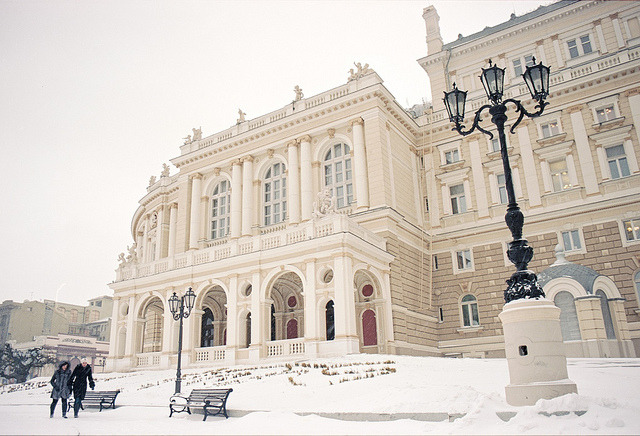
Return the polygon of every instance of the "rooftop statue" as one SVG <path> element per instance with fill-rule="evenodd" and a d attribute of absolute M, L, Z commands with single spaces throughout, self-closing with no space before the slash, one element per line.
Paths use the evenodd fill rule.
<path fill-rule="evenodd" d="M 294 89 L 295 95 L 295 101 L 297 101 L 301 100 L 304 96 L 304 95 L 301 88 L 297 85 L 296 85 Z"/>
<path fill-rule="evenodd" d="M 186 145 L 192 142 L 191 135 L 187 135 L 187 137 L 182 138 L 186 141 L 184 141 L 184 145 Z"/>
<path fill-rule="evenodd" d="M 152 175 L 149 180 L 149 187 L 156 183 L 156 176 L 154 176 Z"/>
<path fill-rule="evenodd" d="M 193 135 L 193 141 L 197 141 L 202 139 L 202 134 L 201 127 L 197 129 L 193 128 L 192 127 Z"/>
<path fill-rule="evenodd" d="M 356 70 L 354 73 L 354 69 L 350 69 L 349 72 L 350 76 L 348 80 L 349 81 L 356 80 L 374 71 L 369 68 L 369 64 L 367 62 L 364 66 L 359 62 L 353 64 L 356 68 Z"/>
<path fill-rule="evenodd" d="M 169 177 L 170 173 L 170 169 L 169 166 L 165 163 L 163 163 L 163 169 L 161 173 L 161 177 Z"/>
<path fill-rule="evenodd" d="M 246 113 L 244 113 L 240 108 L 238 111 L 239 117 L 237 121 L 237 124 L 239 124 L 246 121 L 245 118 Z"/>

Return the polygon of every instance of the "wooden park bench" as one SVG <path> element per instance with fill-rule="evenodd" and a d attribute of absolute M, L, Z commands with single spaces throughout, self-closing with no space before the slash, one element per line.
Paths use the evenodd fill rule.
<path fill-rule="evenodd" d="M 233 389 L 229 388 L 227 389 L 193 389 L 188 397 L 180 394 L 173 395 L 170 399 L 170 418 L 174 412 L 178 413 L 185 412 L 191 414 L 191 408 L 201 408 L 204 412 L 203 422 L 206 420 L 208 415 L 216 415 L 222 413 L 228 419 L 226 407 L 226 403 L 229 395 Z"/>
<path fill-rule="evenodd" d="M 84 411 L 84 406 L 92 406 L 99 407 L 101 412 L 103 408 L 108 408 L 110 407 L 115 409 L 115 402 L 116 398 L 120 391 L 121 390 L 107 391 L 95 391 L 91 390 L 86 392 L 84 399 L 82 401 L 82 408 Z M 74 402 L 74 398 L 69 398 L 68 403 L 68 410 L 72 409 Z"/>

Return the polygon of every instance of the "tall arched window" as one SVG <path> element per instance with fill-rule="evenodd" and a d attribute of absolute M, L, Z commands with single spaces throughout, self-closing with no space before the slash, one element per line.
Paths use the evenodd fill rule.
<path fill-rule="evenodd" d="M 251 343 L 251 313 L 248 313 L 246 317 L 246 331 L 245 340 L 246 338 L 245 344 L 245 348 L 249 348 Z"/>
<path fill-rule="evenodd" d="M 271 341 L 275 341 L 276 339 L 276 322 L 275 311 L 275 307 L 272 303 L 271 307 L 270 330 L 270 335 Z"/>
<path fill-rule="evenodd" d="M 336 200 L 336 207 L 339 208 L 345 207 L 353 203 L 353 194 L 352 173 L 350 148 L 347 144 L 339 143 L 332 146 L 325 155 L 324 162 L 324 187 L 331 189 L 333 195 Z"/>
<path fill-rule="evenodd" d="M 229 182 L 226 180 L 222 180 L 215 188 L 211 197 L 211 239 L 221 238 L 227 236 L 229 230 L 230 210 L 230 197 Z"/>
<path fill-rule="evenodd" d="M 334 309 L 334 303 L 331 299 L 326 305 L 325 308 L 326 330 L 326 341 L 335 340 L 335 332 Z"/>
<path fill-rule="evenodd" d="M 477 301 L 476 297 L 470 294 L 464 296 L 461 301 L 462 318 L 464 327 L 468 327 L 479 326 L 479 317 Z"/>
<path fill-rule="evenodd" d="M 563 341 L 581 340 L 581 336 L 575 303 L 573 295 L 565 290 L 557 293 L 554 299 L 554 304 L 561 309 L 560 319 Z"/>
<path fill-rule="evenodd" d="M 602 314 L 607 337 L 607 339 L 615 339 L 616 337 L 611 314 L 609 306 L 608 299 L 605 293 L 601 290 L 597 290 L 595 295 L 600 298 Z"/>
<path fill-rule="evenodd" d="M 287 206 L 286 195 L 286 178 L 285 174 L 286 168 L 284 164 L 279 162 L 272 165 L 266 172 L 263 182 L 264 188 L 263 192 L 264 206 L 264 225 L 267 226 L 281 222 L 286 219 L 286 210 Z"/>
<path fill-rule="evenodd" d="M 214 345 L 214 317 L 212 312 L 209 308 L 205 308 L 202 318 L 201 327 L 201 347 L 210 347 Z"/>

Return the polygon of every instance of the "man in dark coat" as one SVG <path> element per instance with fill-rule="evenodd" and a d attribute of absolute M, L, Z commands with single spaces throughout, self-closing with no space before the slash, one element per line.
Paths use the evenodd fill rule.
<path fill-rule="evenodd" d="M 50 418 L 53 418 L 56 405 L 60 398 L 62 401 L 62 414 L 63 418 L 66 418 L 67 406 L 67 400 L 70 395 L 69 381 L 71 377 L 71 373 L 68 362 L 65 361 L 60 364 L 59 369 L 55 371 L 50 381 L 53 388 L 51 395 L 52 401 L 50 408 Z"/>
<path fill-rule="evenodd" d="M 85 396 L 87 388 L 87 379 L 91 389 L 93 390 L 95 386 L 90 365 L 88 365 L 87 360 L 83 358 L 80 365 L 76 366 L 69 380 L 68 385 L 72 387 L 74 398 L 74 418 L 78 418 L 78 412 L 81 407 L 81 403 Z"/>

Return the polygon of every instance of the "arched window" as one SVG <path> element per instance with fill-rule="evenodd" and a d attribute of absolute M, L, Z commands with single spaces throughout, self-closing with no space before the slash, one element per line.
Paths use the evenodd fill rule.
<path fill-rule="evenodd" d="M 607 295 L 601 290 L 597 290 L 595 295 L 600 298 L 602 314 L 607 337 L 607 339 L 616 339 L 615 330 L 614 328 L 610 310 Z"/>
<path fill-rule="evenodd" d="M 334 309 L 334 303 L 331 299 L 326 305 L 325 308 L 326 330 L 326 341 L 335 340 L 335 332 Z"/>
<path fill-rule="evenodd" d="M 214 317 L 212 312 L 209 308 L 205 308 L 204 313 L 202 317 L 201 328 L 201 347 L 210 347 L 214 345 Z"/>
<path fill-rule="evenodd" d="M 477 300 L 475 296 L 469 294 L 464 296 L 461 301 L 462 318 L 464 327 L 468 327 L 479 326 L 479 318 Z"/>
<path fill-rule="evenodd" d="M 362 315 L 363 341 L 363 346 L 370 346 L 377 345 L 377 331 L 375 311 L 368 309 Z"/>
<path fill-rule="evenodd" d="M 333 195 L 336 200 L 336 207 L 341 208 L 345 207 L 353 203 L 353 194 L 352 173 L 350 148 L 347 144 L 339 143 L 332 146 L 325 155 L 324 160 L 324 187 L 331 189 Z"/>
<path fill-rule="evenodd" d="M 576 308 L 574 298 L 572 294 L 566 291 L 562 291 L 557 293 L 554 299 L 554 304 L 561 309 L 560 319 L 563 341 L 581 340 L 581 335 L 578 321 Z"/>
<path fill-rule="evenodd" d="M 275 163 L 266 172 L 263 182 L 264 188 L 263 192 L 264 206 L 264 225 L 267 226 L 281 222 L 286 219 L 286 209 L 287 205 L 286 198 L 286 178 L 285 174 L 286 168 L 283 163 Z"/>
<path fill-rule="evenodd" d="M 216 185 L 211 197 L 211 239 L 221 238 L 227 236 L 229 230 L 230 210 L 230 196 L 229 183 L 226 179 Z"/>

